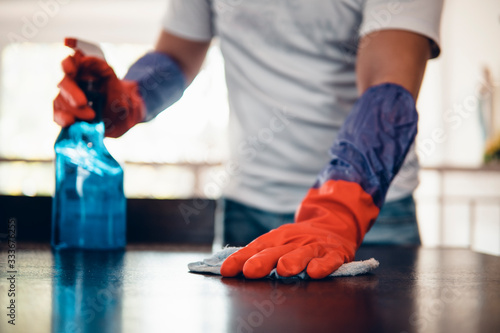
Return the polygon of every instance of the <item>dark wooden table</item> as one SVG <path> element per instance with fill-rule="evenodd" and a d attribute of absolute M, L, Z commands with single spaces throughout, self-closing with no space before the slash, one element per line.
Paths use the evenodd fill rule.
<path fill-rule="evenodd" d="M 188 273 L 186 265 L 190 262 L 200 260 L 209 254 L 210 248 L 157 245 L 130 246 L 125 253 L 77 253 L 53 254 L 48 245 L 19 244 L 16 252 L 15 295 L 15 326 L 8 324 L 9 301 L 14 298 L 8 296 L 10 286 L 5 243 L 0 254 L 0 332 L 205 332 L 455 332 L 500 332 L 500 258 L 476 253 L 461 249 L 427 249 L 384 247 L 361 248 L 358 253 L 358 259 L 377 258 L 381 265 L 372 274 L 318 281 L 285 281 L 230 279 L 217 276 Z"/>

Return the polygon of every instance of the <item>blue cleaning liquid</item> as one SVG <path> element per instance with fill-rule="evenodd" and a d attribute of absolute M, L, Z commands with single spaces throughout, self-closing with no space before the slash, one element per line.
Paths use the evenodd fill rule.
<path fill-rule="evenodd" d="M 52 246 L 56 249 L 72 248 L 77 249 L 117 249 L 124 248 L 126 244 L 126 200 L 123 189 L 123 170 L 119 164 L 109 153 L 104 145 L 104 125 L 97 115 L 93 122 L 79 121 L 68 127 L 62 129 L 55 143 L 56 190 L 53 200 L 52 229 Z"/>

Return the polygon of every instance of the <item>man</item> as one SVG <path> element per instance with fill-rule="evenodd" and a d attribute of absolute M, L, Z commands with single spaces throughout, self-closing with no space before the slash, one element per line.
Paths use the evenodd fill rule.
<path fill-rule="evenodd" d="M 107 104 L 104 114 L 107 136 L 118 137 L 138 122 L 147 121 L 178 100 L 199 71 L 212 38 L 218 37 L 225 63 L 230 109 L 231 180 L 224 193 L 225 206 L 224 237 L 226 244 L 244 245 L 257 237 L 251 244 L 227 259 L 221 269 L 222 275 L 233 276 L 242 272 L 248 278 L 261 278 L 276 266 L 280 275 L 290 276 L 304 270 L 313 278 L 323 278 L 345 262 L 353 260 L 355 252 L 363 240 L 380 243 L 419 244 L 412 192 L 417 185 L 418 162 L 412 146 L 418 125 L 415 105 L 427 60 L 439 54 L 439 24 L 442 0 L 408 0 L 395 2 L 384 0 L 243 1 L 239 0 L 171 0 L 155 50 L 141 58 L 131 67 L 124 80 L 119 80 L 105 62 L 78 54 L 63 61 L 65 77 L 60 84 L 61 91 L 54 103 L 55 119 L 62 127 L 71 124 L 75 118 L 91 118 L 93 114 L 73 80 L 83 73 L 103 78 L 107 88 Z M 406 172 L 392 180 L 402 166 Z M 380 219 L 365 237 L 378 215 Z"/>

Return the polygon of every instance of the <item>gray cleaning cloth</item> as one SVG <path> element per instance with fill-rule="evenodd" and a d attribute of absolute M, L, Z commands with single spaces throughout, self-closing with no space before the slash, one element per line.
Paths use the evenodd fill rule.
<path fill-rule="evenodd" d="M 199 273 L 208 273 L 220 275 L 220 267 L 226 258 L 235 252 L 241 249 L 241 247 L 227 247 L 222 250 L 214 254 L 209 258 L 205 259 L 202 261 L 195 262 L 188 264 L 189 271 Z M 375 269 L 379 266 L 379 262 L 373 258 L 362 261 L 354 261 L 349 263 L 345 263 L 327 277 L 354 276 L 367 273 Z M 293 277 L 283 277 L 278 274 L 274 268 L 268 276 L 268 278 L 275 279 L 288 279 L 292 278 L 299 279 L 310 279 L 305 270 Z"/>

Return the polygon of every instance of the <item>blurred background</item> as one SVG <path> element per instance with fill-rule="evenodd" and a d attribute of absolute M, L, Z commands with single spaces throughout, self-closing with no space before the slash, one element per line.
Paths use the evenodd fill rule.
<path fill-rule="evenodd" d="M 477 251 L 500 255 L 500 138 L 500 4 L 499 0 L 448 0 L 445 5 L 442 21 L 442 52 L 440 57 L 429 62 L 418 104 L 420 116 L 417 149 L 422 167 L 421 182 L 416 194 L 419 223 L 424 246 L 469 247 Z M 56 85 L 62 77 L 60 61 L 72 52 L 63 46 L 63 37 L 70 36 L 101 42 L 109 63 L 113 66 L 119 77 L 124 75 L 129 65 L 153 46 L 161 28 L 160 22 L 167 0 L 107 0 L 0 0 L 0 196 L 51 196 L 54 190 L 53 145 L 60 129 L 52 120 L 52 101 L 57 93 Z M 129 198 L 182 199 L 197 197 L 216 199 L 220 194 L 218 180 L 227 156 L 226 134 L 228 123 L 228 109 L 222 58 L 215 40 L 201 72 L 179 102 L 148 124 L 139 124 L 120 139 L 106 139 L 106 144 L 112 155 L 125 167 L 125 193 Z"/>

